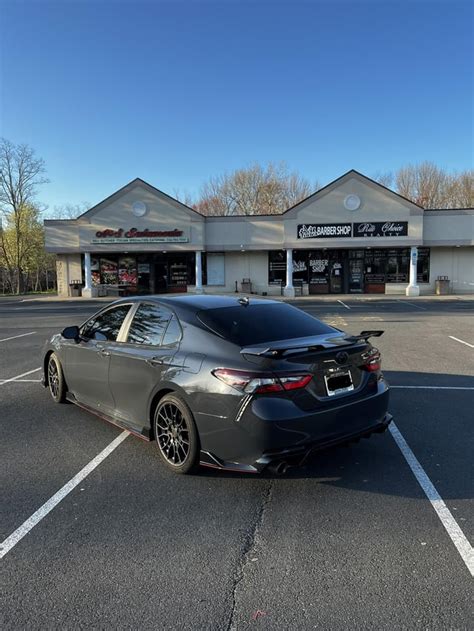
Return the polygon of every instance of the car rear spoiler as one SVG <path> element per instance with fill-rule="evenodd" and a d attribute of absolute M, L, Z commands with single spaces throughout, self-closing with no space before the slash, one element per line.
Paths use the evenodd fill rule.
<path fill-rule="evenodd" d="M 360 334 L 352 336 L 348 339 L 357 340 L 362 340 L 366 341 L 371 337 L 379 337 L 383 335 L 384 331 L 380 330 L 369 330 L 367 331 L 362 331 Z"/>
<path fill-rule="evenodd" d="M 291 354 L 303 354 L 327 350 L 338 345 L 333 343 L 327 344 L 323 343 L 316 344 L 301 344 L 280 346 L 270 347 L 272 346 L 256 347 L 258 346 L 245 347 L 240 350 L 241 355 L 249 355 L 261 357 L 274 358 L 282 357 L 287 352 L 291 352 Z M 362 341 L 366 341 L 371 337 L 380 337 L 385 331 L 374 330 L 370 331 L 363 331 L 358 335 L 341 338 L 344 345 L 349 344 L 353 344 Z"/>
<path fill-rule="evenodd" d="M 360 334 L 347 337 L 345 340 L 352 344 L 360 342 L 367 342 L 368 339 L 372 337 L 379 337 L 383 335 L 384 331 L 380 330 L 370 330 L 366 331 L 362 331 Z"/>

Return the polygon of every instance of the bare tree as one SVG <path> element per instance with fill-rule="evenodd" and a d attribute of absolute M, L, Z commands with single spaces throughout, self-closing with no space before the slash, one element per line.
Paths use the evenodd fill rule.
<path fill-rule="evenodd" d="M 446 208 L 470 208 L 474 207 L 474 170 L 467 170 L 455 175 L 450 176 L 447 190 L 448 196 Z"/>
<path fill-rule="evenodd" d="M 424 162 L 417 165 L 409 164 L 397 170 L 395 174 L 378 172 L 372 178 L 379 183 L 394 190 L 405 197 L 426 208 L 462 208 L 474 206 L 474 170 L 467 170 L 459 173 L 455 172 L 450 173 L 430 162 Z"/>
<path fill-rule="evenodd" d="M 39 211 L 35 201 L 38 186 L 48 181 L 45 177 L 45 162 L 40 158 L 36 157 L 34 150 L 28 146 L 23 144 L 16 145 L 5 139 L 0 139 L 0 212 L 4 221 L 0 235 L 0 252 L 10 270 L 15 272 L 16 276 L 15 289 L 16 293 L 22 293 L 22 266 L 30 249 L 29 240 L 29 227 L 37 218 Z M 6 234 L 11 235 L 7 240 Z"/>
<path fill-rule="evenodd" d="M 394 181 L 394 177 L 393 172 L 389 171 L 386 172 L 378 171 L 372 176 L 372 179 L 389 189 L 393 188 Z"/>
<path fill-rule="evenodd" d="M 53 219 L 75 219 L 84 213 L 91 208 L 91 204 L 87 202 L 82 202 L 74 204 L 70 203 L 54 206 L 53 211 L 48 212 L 48 218 Z"/>
<path fill-rule="evenodd" d="M 256 164 L 211 178 L 202 186 L 199 198 L 194 204 L 194 208 L 205 215 L 243 215 L 266 214 L 279 214 L 313 193 L 317 186 L 312 187 L 308 181 L 296 173 L 289 171 L 285 163 L 270 163 L 265 166 Z"/>
<path fill-rule="evenodd" d="M 465 171 L 461 173 L 449 173 L 430 162 L 424 162 L 418 165 L 408 165 L 398 170 L 396 174 L 396 190 L 402 195 L 412 200 L 425 208 L 443 208 L 472 207 L 474 203 L 474 171 Z"/>
<path fill-rule="evenodd" d="M 180 191 L 182 190 L 178 188 L 174 188 L 173 190 L 173 194 L 174 198 L 187 206 L 192 208 L 194 204 L 194 201 L 191 194 L 187 191 L 186 190 Z"/>
<path fill-rule="evenodd" d="M 418 165 L 408 165 L 398 170 L 396 177 L 396 183 L 397 191 L 402 195 L 414 201 L 421 206 L 428 208 L 435 208 L 442 207 L 445 203 L 447 190 L 449 179 L 447 173 L 431 162 L 424 162 Z"/>

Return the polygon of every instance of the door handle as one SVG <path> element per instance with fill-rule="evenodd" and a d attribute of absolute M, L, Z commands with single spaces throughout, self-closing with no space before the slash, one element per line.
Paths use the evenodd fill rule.
<path fill-rule="evenodd" d="M 154 366 L 163 365 L 164 361 L 162 358 L 158 357 L 151 357 L 153 358 L 146 359 L 146 361 L 149 365 Z"/>
<path fill-rule="evenodd" d="M 109 351 L 106 349 L 103 348 L 99 350 L 98 349 L 97 353 L 104 357 L 106 357 L 110 356 L 110 351 Z"/>

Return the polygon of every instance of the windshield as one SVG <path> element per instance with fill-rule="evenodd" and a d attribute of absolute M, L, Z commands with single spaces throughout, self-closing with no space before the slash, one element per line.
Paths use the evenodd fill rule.
<path fill-rule="evenodd" d="M 280 340 L 334 333 L 334 329 L 304 312 L 287 304 L 262 304 L 245 306 L 227 307 L 200 311 L 197 316 L 201 322 L 218 335 L 240 346 L 252 345 Z"/>

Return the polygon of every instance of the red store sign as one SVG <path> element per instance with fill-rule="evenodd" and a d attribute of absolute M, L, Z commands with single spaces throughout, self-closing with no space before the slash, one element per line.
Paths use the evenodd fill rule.
<path fill-rule="evenodd" d="M 90 241 L 93 243 L 111 243 L 148 242 L 187 242 L 188 238 L 183 235 L 183 231 L 178 229 L 168 230 L 158 230 L 160 231 L 146 229 L 142 230 L 135 228 L 131 228 L 126 231 L 122 228 L 117 229 L 107 229 L 95 232 L 95 237 Z"/>

